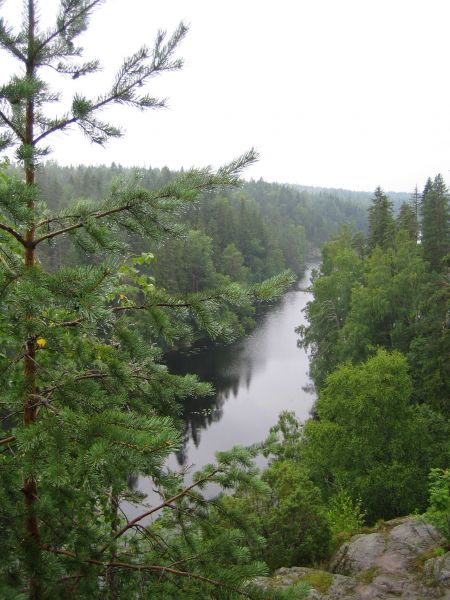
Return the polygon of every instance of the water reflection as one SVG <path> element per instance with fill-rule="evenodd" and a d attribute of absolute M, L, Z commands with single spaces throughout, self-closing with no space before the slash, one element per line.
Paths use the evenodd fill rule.
<path fill-rule="evenodd" d="M 234 344 L 224 347 L 209 347 L 195 353 L 173 356 L 169 362 L 170 370 L 179 374 L 196 373 L 201 380 L 210 381 L 215 387 L 214 397 L 186 400 L 183 410 L 184 427 L 182 449 L 169 461 L 172 468 L 194 464 L 198 467 L 214 460 L 214 451 L 227 449 L 237 443 L 247 445 L 264 439 L 282 410 L 293 410 L 302 419 L 307 418 L 314 400 L 314 394 L 308 374 L 308 359 L 304 350 L 298 348 L 295 328 L 305 320 L 302 311 L 310 296 L 305 290 L 309 281 L 309 270 L 296 289 L 291 290 L 276 305 L 268 307 L 259 314 L 256 328 L 252 335 Z"/>

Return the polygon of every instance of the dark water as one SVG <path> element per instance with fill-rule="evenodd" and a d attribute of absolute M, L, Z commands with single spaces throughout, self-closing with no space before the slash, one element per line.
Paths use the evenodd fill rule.
<path fill-rule="evenodd" d="M 304 350 L 297 347 L 296 327 L 305 321 L 302 310 L 312 295 L 303 290 L 309 286 L 310 267 L 302 280 L 275 305 L 267 308 L 258 320 L 257 326 L 251 335 L 229 346 L 210 348 L 188 356 L 178 356 L 170 366 L 171 370 L 180 373 L 196 373 L 203 380 L 212 382 L 216 391 L 215 396 L 191 402 L 185 406 L 185 435 L 183 450 L 169 458 L 168 466 L 176 470 L 190 465 L 194 471 L 204 465 L 213 462 L 215 451 L 228 449 L 237 444 L 246 445 L 265 440 L 270 428 L 277 422 L 279 413 L 284 410 L 294 411 L 301 420 L 307 419 L 315 397 L 310 388 L 311 384 L 308 374 L 308 358 Z M 142 478 L 137 484 L 142 491 L 149 492 L 150 484 Z"/>

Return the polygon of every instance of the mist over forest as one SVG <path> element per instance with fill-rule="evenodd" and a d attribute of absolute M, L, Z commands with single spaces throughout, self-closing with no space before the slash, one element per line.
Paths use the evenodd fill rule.
<path fill-rule="evenodd" d="M 385 168 L 387 181 L 407 181 L 447 162 L 443 121 L 435 131 L 429 120 L 445 97 L 445 81 L 433 95 L 425 85 L 410 89 L 403 78 L 425 66 L 427 80 L 437 80 L 425 50 L 447 44 L 448 36 L 436 34 L 449 23 L 427 8 L 423 16 L 433 20 L 432 37 L 412 35 L 399 3 L 374 3 L 369 15 L 329 1 L 325 20 L 320 3 L 290 3 L 311 20 L 299 35 L 298 18 L 257 5 L 269 31 L 279 34 L 273 22 L 283 17 L 280 45 L 270 42 L 247 5 L 203 7 L 199 21 L 220 15 L 219 28 L 210 21 L 199 57 L 226 60 L 228 69 L 209 66 L 183 96 L 190 113 L 154 143 L 152 113 L 166 107 L 166 99 L 147 92 L 157 77 L 183 69 L 179 48 L 190 28 L 182 21 L 126 55 L 109 81 L 98 58 L 119 54 L 150 21 L 148 3 L 135 0 L 141 11 L 110 2 L 116 21 L 107 24 L 95 18 L 103 0 L 24 0 L 21 12 L 0 0 L 0 49 L 2 53 L 0 100 L 0 600 L 340 600 L 449 598 L 450 589 L 450 194 L 442 174 L 433 172 L 409 191 L 386 193 L 381 180 L 372 192 L 242 179 L 261 159 L 254 147 L 215 168 L 134 168 L 119 165 L 119 152 L 110 166 L 60 166 L 77 146 L 76 130 L 87 139 L 86 161 L 111 141 L 135 134 L 124 160 L 148 158 L 148 143 L 177 155 L 178 147 L 220 153 L 229 141 L 272 133 L 266 156 L 300 180 L 309 172 L 334 181 L 371 181 Z M 396 127 L 400 122 L 412 130 L 408 115 L 440 143 L 420 143 Z M 308 80 L 298 97 L 287 92 L 301 69 Z M 141 121 L 115 119 L 125 107 L 147 115 Z M 416 113 L 425 99 L 433 104 L 423 128 Z M 226 104 L 207 103 L 198 90 L 218 92 Z M 277 108 L 254 120 L 255 129 L 246 129 L 266 100 Z M 244 31 L 245 52 L 234 63 L 231 56 Z M 277 65 L 272 70 L 253 48 L 252 39 L 263 39 L 258 50 Z M 84 59 L 80 38 L 94 44 L 94 55 Z M 295 65 L 296 76 L 283 62 L 304 55 L 309 59 Z M 378 173 L 367 173 L 373 141 Z M 239 102 L 239 128 L 227 103 Z M 372 19 L 396 33 L 381 37 Z M 215 38 L 226 32 L 227 39 L 219 56 Z M 251 26 L 243 27 L 238 15 L 250 17 Z M 397 44 L 406 28 L 409 45 Z M 206 116 L 213 107 L 218 125 Z M 314 137 L 297 143 L 308 130 Z M 337 34 L 335 46 L 323 42 Z"/>

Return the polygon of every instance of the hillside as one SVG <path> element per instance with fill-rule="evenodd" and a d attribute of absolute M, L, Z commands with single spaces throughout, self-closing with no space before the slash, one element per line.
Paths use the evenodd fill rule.
<path fill-rule="evenodd" d="M 152 251 L 158 259 L 151 269 L 159 282 L 173 292 L 199 291 L 221 284 L 224 277 L 245 282 L 255 282 L 274 275 L 288 268 L 298 275 L 302 275 L 308 254 L 317 249 L 344 224 L 356 231 L 367 232 L 367 209 L 354 200 L 330 193 L 324 194 L 297 190 L 290 186 L 260 180 L 245 182 L 239 187 L 216 190 L 201 194 L 198 201 L 184 206 L 174 215 L 181 226 L 175 226 L 173 212 L 163 226 L 172 233 L 163 245 L 156 243 L 143 245 L 136 235 L 131 241 L 135 252 Z M 137 180 L 145 189 L 154 190 L 170 183 L 180 174 L 165 168 L 132 169 L 113 164 L 106 166 L 79 166 L 63 167 L 48 161 L 37 174 L 42 196 L 53 210 L 64 210 L 73 200 L 86 199 L 97 201 L 108 196 L 113 182 Z M 63 239 L 50 250 L 54 261 L 58 262 L 66 253 L 67 240 Z"/>
<path fill-rule="evenodd" d="M 373 196 L 373 191 L 357 191 L 338 188 L 331 188 L 311 186 L 306 186 L 298 184 L 293 184 L 292 187 L 298 191 L 307 193 L 309 196 L 314 195 L 325 198 L 333 197 L 344 201 L 353 203 L 359 206 L 368 207 Z M 407 202 L 411 199 L 412 193 L 406 192 L 400 192 L 388 191 L 387 194 L 392 201 L 396 211 L 398 211 L 403 202 Z"/>

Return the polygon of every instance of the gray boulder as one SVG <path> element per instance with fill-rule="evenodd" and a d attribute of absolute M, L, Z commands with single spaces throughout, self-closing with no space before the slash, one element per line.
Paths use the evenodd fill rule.
<path fill-rule="evenodd" d="M 434 549 L 445 546 L 446 541 L 435 528 L 418 518 L 410 518 L 396 519 L 383 524 L 376 532 L 353 536 L 349 542 L 342 545 L 331 560 L 328 571 L 298 567 L 287 569 L 279 569 L 271 578 L 259 578 L 257 584 L 266 589 L 284 589 L 301 581 L 310 584 L 309 600 L 429 600 L 433 599 L 450 600 L 450 551 L 441 556 L 433 556 Z"/>
<path fill-rule="evenodd" d="M 450 587 L 450 551 L 445 554 L 428 560 L 424 563 L 424 575 L 430 582 L 434 582 L 440 585 L 445 585 Z"/>
<path fill-rule="evenodd" d="M 354 592 L 358 583 L 356 579 L 338 574 L 333 574 L 329 572 L 317 569 L 302 567 L 293 567 L 289 568 L 281 568 L 275 571 L 272 577 L 261 577 L 256 580 L 256 585 L 268 591 L 273 590 L 282 590 L 292 586 L 298 583 L 303 582 L 311 586 L 311 590 L 308 596 L 308 600 L 339 600 L 346 597 L 350 597 L 354 598 Z"/>
<path fill-rule="evenodd" d="M 365 535 L 357 535 L 351 538 L 351 540 L 341 546 L 332 559 L 330 565 L 330 570 L 335 573 L 339 573 L 343 575 L 352 575 L 367 571 L 377 566 L 380 559 L 385 551 L 386 542 L 384 534 L 380 533 L 372 533 Z"/>

